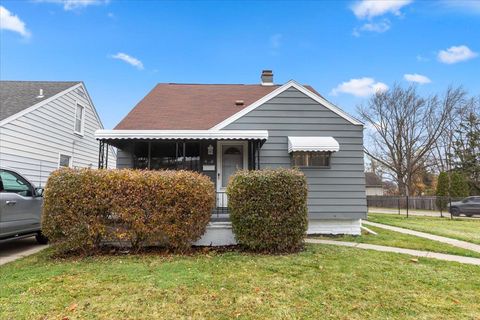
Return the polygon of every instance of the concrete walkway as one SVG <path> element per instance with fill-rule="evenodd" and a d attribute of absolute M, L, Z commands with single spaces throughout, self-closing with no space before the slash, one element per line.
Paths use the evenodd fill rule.
<path fill-rule="evenodd" d="M 393 247 L 377 245 L 360 243 L 329 240 L 313 239 L 308 238 L 304 241 L 307 243 L 318 244 L 323 244 L 340 246 L 357 248 L 371 250 L 404 254 L 413 256 L 418 257 L 431 258 L 440 260 L 457 262 L 465 264 L 480 265 L 480 258 L 474 258 L 461 256 L 446 254 L 424 251 L 408 249 Z"/>
<path fill-rule="evenodd" d="M 393 231 L 405 234 L 413 235 L 415 236 L 424 238 L 440 242 L 461 248 L 473 251 L 480 253 L 480 245 L 468 242 L 450 238 L 431 234 L 393 226 L 362 220 L 362 224 L 373 226 Z"/>
<path fill-rule="evenodd" d="M 48 245 L 40 245 L 36 242 L 35 237 L 31 237 L 27 238 L 19 239 L 12 240 L 5 242 L 0 243 L 0 265 L 2 265 L 30 255 L 38 252 L 48 247 Z"/>
<path fill-rule="evenodd" d="M 416 216 L 424 216 L 441 217 L 441 215 L 440 211 L 421 210 L 409 209 L 409 215 Z M 394 214 L 398 216 L 398 209 L 394 208 L 369 207 L 368 209 L 368 213 Z M 445 211 L 443 213 L 443 217 L 450 217 L 450 213 Z M 401 215 L 406 215 L 406 209 L 401 209 Z"/>

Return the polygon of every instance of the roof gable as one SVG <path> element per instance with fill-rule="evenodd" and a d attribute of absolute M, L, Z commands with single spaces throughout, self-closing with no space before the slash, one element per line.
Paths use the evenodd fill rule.
<path fill-rule="evenodd" d="M 65 82 L 43 81 L 0 81 L 0 122 L 39 103 L 46 101 L 71 87 L 81 83 L 79 82 Z M 39 97 L 40 89 L 43 91 L 43 97 Z"/>
<path fill-rule="evenodd" d="M 331 103 L 320 95 L 314 89 L 309 86 L 303 86 L 299 84 L 293 80 L 291 80 L 282 86 L 278 87 L 273 91 L 235 114 L 224 120 L 210 129 L 215 130 L 220 130 L 231 124 L 245 115 L 249 113 L 257 108 L 290 88 L 294 88 L 301 92 L 323 106 L 349 122 L 355 125 L 364 125 L 362 123 L 338 107 Z"/>

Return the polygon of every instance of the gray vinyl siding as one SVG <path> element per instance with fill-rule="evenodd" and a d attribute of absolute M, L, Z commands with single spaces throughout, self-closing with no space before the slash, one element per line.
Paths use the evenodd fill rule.
<path fill-rule="evenodd" d="M 72 156 L 72 167 L 91 167 L 96 168 L 98 164 L 98 152 L 99 146 L 98 142 L 94 137 L 94 132 L 102 127 L 95 114 L 93 107 L 89 102 L 86 93 L 81 86 L 79 88 L 72 90 L 42 106 L 11 121 L 0 127 L 0 165 L 18 170 L 35 184 L 44 186 L 50 173 L 58 168 L 59 157 L 60 153 Z M 74 122 L 77 102 L 85 108 L 84 135 L 80 136 L 74 133 Z M 115 167 L 115 154 L 109 149 L 109 167 Z"/>
<path fill-rule="evenodd" d="M 224 128 L 224 130 L 269 130 L 269 138 L 260 150 L 260 167 L 265 168 L 290 167 L 290 156 L 288 152 L 287 136 L 332 136 L 340 143 L 340 151 L 333 154 L 331 160 L 331 167 L 327 169 L 319 169 L 307 168 L 303 170 L 307 178 L 309 191 L 308 198 L 309 217 L 315 219 L 357 219 L 366 217 L 366 205 L 363 142 L 363 127 L 359 125 L 354 125 L 294 88 L 290 88 Z"/>

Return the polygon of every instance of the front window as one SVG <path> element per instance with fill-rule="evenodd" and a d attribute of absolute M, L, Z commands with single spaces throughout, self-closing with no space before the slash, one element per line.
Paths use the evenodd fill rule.
<path fill-rule="evenodd" d="M 291 160 L 292 167 L 305 167 L 326 168 L 330 168 L 330 162 L 331 152 L 293 152 Z"/>
<path fill-rule="evenodd" d="M 76 108 L 75 119 L 75 123 L 74 130 L 76 133 L 83 134 L 83 125 L 84 111 L 84 107 L 78 104 L 77 104 Z"/>
<path fill-rule="evenodd" d="M 59 167 L 70 167 L 71 165 L 71 156 L 63 154 L 60 154 L 59 157 Z"/>
<path fill-rule="evenodd" d="M 24 196 L 33 196 L 32 186 L 22 177 L 15 173 L 10 171 L 0 170 L 0 192 L 15 193 Z"/>

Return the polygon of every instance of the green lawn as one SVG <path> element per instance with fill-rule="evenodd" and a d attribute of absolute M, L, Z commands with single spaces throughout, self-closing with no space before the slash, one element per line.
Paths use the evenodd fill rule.
<path fill-rule="evenodd" d="M 381 223 L 429 233 L 453 238 L 470 242 L 480 244 L 480 219 L 468 219 L 456 218 L 452 219 L 448 218 L 418 216 L 411 216 L 409 217 L 390 214 L 370 214 L 368 216 L 369 221 Z"/>
<path fill-rule="evenodd" d="M 233 318 L 248 319 L 476 319 L 480 317 L 480 267 L 427 259 L 412 262 L 411 256 L 323 245 L 308 245 L 306 251 L 298 254 L 282 256 L 253 255 L 235 252 L 219 253 L 212 252 L 207 255 L 179 256 L 140 255 L 95 257 L 82 259 L 54 260 L 48 258 L 49 250 L 0 267 L 0 319 L 155 319 L 229 319 Z"/>
<path fill-rule="evenodd" d="M 370 234 L 362 231 L 362 236 L 355 236 L 347 235 L 331 237 L 332 236 L 326 236 L 318 237 L 324 239 L 362 243 L 366 243 L 380 245 L 397 247 L 411 249 L 428 251 L 472 257 L 480 258 L 480 253 L 460 248 L 454 246 L 431 240 L 410 235 L 400 233 L 384 229 L 371 226 L 365 226 L 373 231 L 377 232 L 377 235 Z"/>

